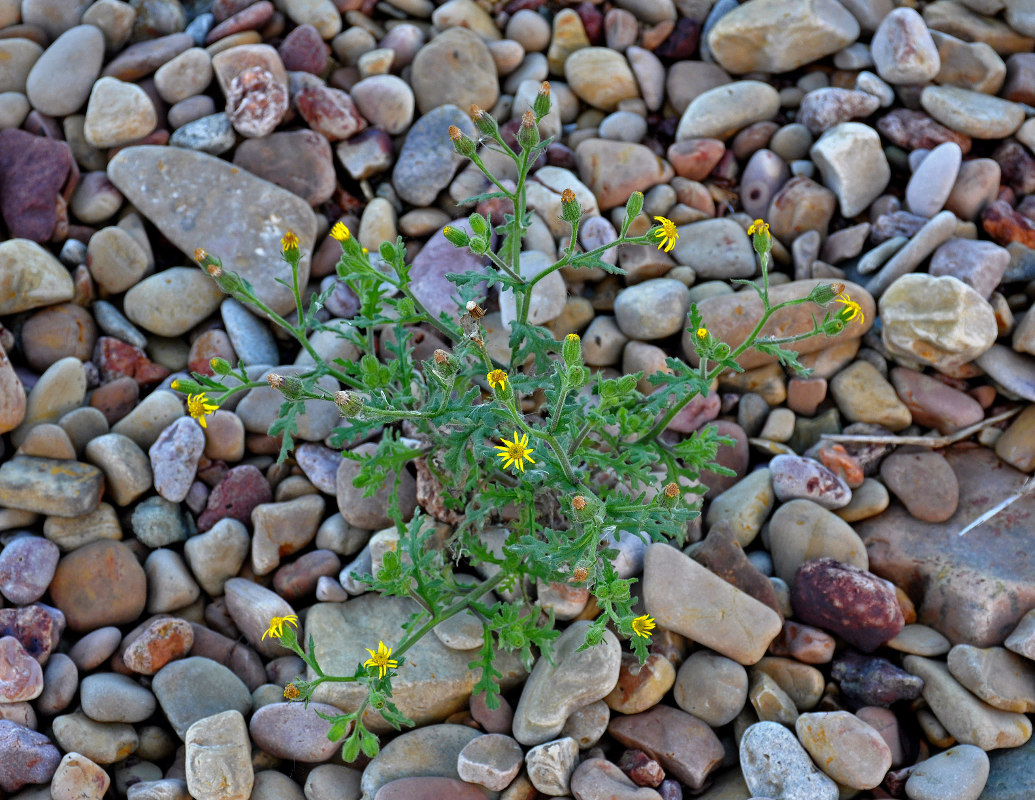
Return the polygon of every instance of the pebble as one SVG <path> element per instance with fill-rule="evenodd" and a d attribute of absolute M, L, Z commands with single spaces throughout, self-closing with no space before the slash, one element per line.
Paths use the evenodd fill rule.
<path fill-rule="evenodd" d="M 749 726 L 741 737 L 739 751 L 741 766 L 749 792 L 756 796 L 775 796 L 791 800 L 835 800 L 839 795 L 836 783 L 817 769 L 804 748 L 787 728 L 776 722 L 761 721 Z"/>
<path fill-rule="evenodd" d="M 404 732 L 387 743 L 362 772 L 361 787 L 364 796 L 374 798 L 387 784 L 409 778 L 419 778 L 431 787 L 440 788 L 452 797 L 459 787 L 459 776 L 457 769 L 459 755 L 471 741 L 481 736 L 478 731 L 464 725 L 432 725 Z M 406 786 L 412 791 L 418 786 L 411 780 Z M 481 791 L 473 797 L 484 800 L 485 792 Z M 407 796 L 401 792 L 392 795 L 400 800 Z M 451 783 L 437 785 L 433 781 L 451 780 Z M 432 797 L 443 796 L 432 793 Z"/>
<path fill-rule="evenodd" d="M 68 272 L 56 258 L 34 242 L 23 239 L 10 239 L 0 244 L 0 315 L 7 315 L 73 300 L 74 286 Z M 5 214 L 5 219 L 11 224 L 11 218 Z M 4 134 L 0 133 L 0 143 Z M 9 180 L 10 172 L 6 172 Z"/>
<path fill-rule="evenodd" d="M 769 542 L 773 552 L 773 566 L 775 574 L 790 586 L 794 585 L 796 571 L 805 563 L 820 558 L 831 558 L 843 564 L 849 564 L 863 570 L 868 569 L 869 564 L 865 546 L 849 524 L 810 499 L 793 499 L 780 506 L 773 515 L 769 523 Z M 778 456 L 778 458 L 799 458 L 796 456 Z"/>
<path fill-rule="evenodd" d="M 673 334 L 684 328 L 686 315 L 690 306 L 688 287 L 672 278 L 656 278 L 633 286 L 620 293 L 615 303 L 614 309 L 616 322 L 621 331 L 632 339 L 647 340 L 659 339 Z"/>
<path fill-rule="evenodd" d="M 316 763 L 328 760 L 339 750 L 339 743 L 328 738 L 327 733 L 331 725 L 326 720 L 307 710 L 304 705 L 286 702 L 278 702 L 263 706 L 255 711 L 249 723 L 249 730 L 253 741 L 265 752 L 275 757 L 308 763 Z M 320 703 L 309 703 L 310 708 L 326 716 L 332 716 L 340 713 L 335 707 Z"/>
<path fill-rule="evenodd" d="M 618 800 L 661 800 L 662 796 L 652 788 L 638 786 L 615 764 L 602 757 L 584 759 L 576 768 L 571 777 L 571 794 L 578 800 L 592 800 L 596 798 L 609 797 Z"/>
<path fill-rule="evenodd" d="M 901 431 L 913 421 L 909 407 L 900 399 L 891 383 L 871 363 L 864 361 L 856 361 L 838 373 L 829 383 L 830 392 L 842 414 L 851 422 L 863 422 L 880 425 L 892 431 Z"/>
<path fill-rule="evenodd" d="M 573 738 L 565 737 L 536 745 L 529 749 L 524 758 L 529 780 L 538 791 L 550 796 L 560 796 L 569 793 L 571 775 L 578 761 L 579 749 L 578 744 Z"/>
<path fill-rule="evenodd" d="M 139 740 L 138 734 L 131 725 L 122 723 L 98 722 L 92 720 L 79 710 L 73 713 L 56 717 L 52 722 L 53 735 L 58 745 L 66 752 L 78 752 L 100 765 L 104 766 L 118 762 L 130 755 L 136 750 Z"/>
<path fill-rule="evenodd" d="M 929 86 L 921 93 L 920 102 L 925 111 L 938 121 L 955 131 L 980 139 L 1004 138 L 1015 133 L 1024 120 L 1024 112 L 1021 106 L 994 96 L 955 86 Z"/>
<path fill-rule="evenodd" d="M 872 789 L 881 783 L 892 764 L 892 753 L 879 732 L 857 716 L 846 711 L 833 711 L 802 714 L 795 723 L 795 729 L 802 744 L 816 763 L 823 765 L 823 771 L 841 785 L 856 789 Z"/>
<path fill-rule="evenodd" d="M 742 227 L 731 219 L 713 219 L 677 227 L 679 236 L 672 254 L 679 264 L 690 266 L 694 271 L 698 279 L 722 279 L 752 277 L 756 271 L 754 251 Z"/>
<path fill-rule="evenodd" d="M 723 757 L 723 749 L 718 737 L 704 722 L 685 712 L 660 703 L 650 710 L 637 714 L 612 718 L 607 731 L 623 745 L 641 750 L 659 762 L 667 773 L 694 790 L 701 789 L 710 773 L 718 767 Z"/>
<path fill-rule="evenodd" d="M 147 689 L 128 676 L 111 673 L 95 673 L 85 677 L 80 684 L 82 711 L 94 721 L 101 722 L 135 723 L 144 721 L 151 716 L 157 706 L 155 696 Z"/>
<path fill-rule="evenodd" d="M 939 277 L 949 275 L 959 279 L 987 299 L 1002 280 L 1010 261 L 1009 251 L 991 242 L 966 239 L 950 239 L 934 251 L 929 268 L 930 274 Z"/>
<path fill-rule="evenodd" d="M 1002 647 L 980 648 L 965 644 L 958 644 L 949 651 L 947 665 L 952 676 L 980 699 L 997 709 L 1030 714 L 1035 706 L 1035 666 L 1020 656 Z"/>
<path fill-rule="evenodd" d="M 284 502 L 257 505 L 251 512 L 253 531 L 251 555 L 253 572 L 257 575 L 266 575 L 280 565 L 281 559 L 302 549 L 314 538 L 325 508 L 325 500 L 315 493 Z"/>
<path fill-rule="evenodd" d="M 876 69 L 881 78 L 893 84 L 915 84 L 930 81 L 938 74 L 941 67 L 939 52 L 923 18 L 913 8 L 897 8 L 885 17 L 875 32 L 870 47 Z"/>
<path fill-rule="evenodd" d="M 754 123 L 771 119 L 780 108 L 779 94 L 769 84 L 751 80 L 744 80 L 715 87 L 701 93 L 692 100 L 682 114 L 676 133 L 676 143 L 691 139 L 710 138 L 725 140 L 740 130 Z"/>
<path fill-rule="evenodd" d="M 30 784 L 45 784 L 51 780 L 62 758 L 60 751 L 52 744 L 50 739 L 46 736 L 9 720 L 0 719 L 0 746 L 6 755 L 0 767 L 0 788 L 7 792 L 15 792 Z"/>
<path fill-rule="evenodd" d="M 87 757 L 78 753 L 67 753 L 60 761 L 52 779 L 50 791 L 55 800 L 70 800 L 77 798 L 84 800 L 101 800 L 109 788 L 111 781 L 106 771 Z"/>
<path fill-rule="evenodd" d="M 509 736 L 496 733 L 490 733 L 471 740 L 458 754 L 457 765 L 457 772 L 460 778 L 466 782 L 478 784 L 494 791 L 501 791 L 511 784 L 521 770 L 524 754 L 519 744 Z"/>
<path fill-rule="evenodd" d="M 17 605 L 27 605 L 40 599 L 46 591 L 54 575 L 60 554 L 56 545 L 42 537 L 34 536 L 23 536 L 13 540 L 0 551 L 0 593 L 9 601 Z"/>
<path fill-rule="evenodd" d="M 906 188 L 906 206 L 909 211 L 920 216 L 931 218 L 942 209 L 954 186 L 959 172 L 963 153 L 956 142 L 944 142 L 933 149 L 914 171 Z"/>
<path fill-rule="evenodd" d="M 715 497 L 709 505 L 705 521 L 711 527 L 721 525 L 731 531 L 742 548 L 747 548 L 758 534 L 774 507 L 775 497 L 772 486 L 771 473 L 767 468 L 761 468 L 750 473 L 721 494 Z"/>
<path fill-rule="evenodd" d="M 33 108 L 41 113 L 56 117 L 63 117 L 76 113 L 86 102 L 92 87 L 100 72 L 104 55 L 104 36 L 98 28 L 88 23 L 70 28 L 57 37 L 34 63 L 26 78 L 25 92 Z"/>
<path fill-rule="evenodd" d="M 989 775 L 989 757 L 981 748 L 968 744 L 960 744 L 927 759 L 912 769 L 905 784 L 906 796 L 913 800 L 937 800 L 949 796 L 965 800 L 976 800 L 982 793 Z"/>
<path fill-rule="evenodd" d="M 28 653 L 17 638 L 5 634 L 0 640 L 0 697 L 4 703 L 17 703 L 33 700 L 43 692 L 44 682 L 43 670 L 39 662 Z"/>
<path fill-rule="evenodd" d="M 595 47 L 583 47 L 570 54 L 564 61 L 564 73 L 566 81 L 577 97 L 590 105 L 605 111 L 613 111 L 621 101 L 638 97 L 639 92 L 635 76 L 626 59 L 621 53 L 607 48 Z"/>
<path fill-rule="evenodd" d="M 843 6 L 821 0 L 817 3 L 795 1 L 789 4 L 772 0 L 766 0 L 750 8 L 737 7 L 722 15 L 706 35 L 708 49 L 715 61 L 730 73 L 741 74 L 752 72 L 781 73 L 788 72 L 810 62 L 835 53 L 857 40 L 860 30 L 859 23 Z M 778 38 L 768 34 L 776 27 L 783 33 Z"/>
<path fill-rule="evenodd" d="M 228 714 L 233 711 L 244 713 L 251 709 L 251 695 L 244 683 L 226 667 L 208 658 L 193 656 L 170 662 L 156 673 L 152 681 L 151 688 L 166 717 L 176 733 L 183 739 L 189 734 L 189 728 L 198 721 L 215 715 Z"/>
<path fill-rule="evenodd" d="M 656 618 L 658 625 L 688 637 L 742 664 L 752 664 L 758 661 L 781 628 L 781 619 L 774 611 L 667 545 L 656 543 L 647 548 L 644 564 L 644 602 L 648 613 Z"/>
<path fill-rule="evenodd" d="M 797 571 L 792 588 L 792 602 L 796 615 L 804 622 L 834 632 L 861 650 L 869 652 L 900 632 L 905 623 L 891 584 L 863 569 L 828 558 L 822 558 L 804 563 Z M 830 597 L 838 597 L 837 602 L 830 602 Z"/>
<path fill-rule="evenodd" d="M 884 324 L 881 333 L 883 343 L 890 353 L 918 363 L 948 369 L 962 365 L 979 357 L 993 346 L 998 334 L 994 313 L 982 296 L 961 281 L 950 276 L 937 277 L 918 273 L 902 276 L 889 286 L 880 299 L 880 315 Z M 877 281 L 888 267 L 890 263 L 878 275 Z"/>
<path fill-rule="evenodd" d="M 618 641 L 610 632 L 605 632 L 601 646 L 579 652 L 589 626 L 589 621 L 576 621 L 554 643 L 553 665 L 544 659 L 539 660 L 527 680 L 514 713 L 513 736 L 522 744 L 533 745 L 548 741 L 560 732 L 567 718 L 574 710 L 607 696 L 618 681 L 621 661 Z"/>
<path fill-rule="evenodd" d="M 742 710 L 747 700 L 748 676 L 745 668 L 733 660 L 706 650 L 700 650 L 690 655 L 679 669 L 674 686 L 674 700 L 680 708 L 714 728 L 720 727 L 732 721 Z"/>
<path fill-rule="evenodd" d="M 150 621 L 136 636 L 137 630 L 126 636 L 126 644 L 122 651 L 122 662 L 134 672 L 145 675 L 153 675 L 169 662 L 187 655 L 194 643 L 194 634 L 190 624 L 182 619 L 163 617 Z"/>
<path fill-rule="evenodd" d="M 254 780 L 248 731 L 241 711 L 231 709 L 199 718 L 183 734 L 185 745 L 185 779 L 190 796 L 199 800 L 246 800 L 251 796 Z"/>
<path fill-rule="evenodd" d="M 770 460 L 769 466 L 774 493 L 781 502 L 797 499 L 807 499 L 827 509 L 839 508 L 847 505 L 851 498 L 851 490 L 845 482 L 830 470 L 814 460 L 790 455 L 779 455 Z"/>
<path fill-rule="evenodd" d="M 997 709 L 982 702 L 954 679 L 944 663 L 914 655 L 908 655 L 903 660 L 903 667 L 924 681 L 923 696 L 939 721 L 959 743 L 975 745 L 983 750 L 1019 746 L 1028 740 L 1032 733 L 1032 722 L 1026 715 Z"/>

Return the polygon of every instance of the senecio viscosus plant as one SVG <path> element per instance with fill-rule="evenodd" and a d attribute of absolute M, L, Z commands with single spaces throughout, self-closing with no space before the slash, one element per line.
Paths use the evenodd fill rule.
<path fill-rule="evenodd" d="M 441 232 L 455 247 L 488 259 L 486 271 L 446 275 L 456 286 L 459 316 L 431 315 L 412 290 L 403 241 L 381 243 L 378 255 L 368 253 L 340 221 L 329 232 L 343 250 L 335 272 L 358 296 L 361 309 L 345 329 L 329 328 L 316 316 L 332 289 L 314 294 L 305 309 L 299 278 L 300 243 L 293 232 L 284 233 L 282 257 L 290 267 L 296 315 L 290 322 L 260 300 L 249 283 L 202 249 L 194 257 L 226 293 L 277 324 L 311 356 L 314 365 L 295 376 L 268 374 L 267 381 L 285 397 L 269 435 L 282 437 L 281 460 L 291 453 L 297 417 L 311 399 L 335 403 L 346 423 L 330 436 L 333 447 L 381 436 L 373 454 L 341 453 L 360 464 L 354 485 L 370 496 L 387 484 L 392 488 L 387 511 L 399 534 L 397 549 L 386 552 L 377 573 L 360 576 L 374 592 L 413 598 L 417 609 L 391 648 L 380 640 L 351 675 L 326 675 L 315 657 L 312 636 L 303 647 L 294 615 L 273 618 L 266 633 L 304 659 L 311 679 L 297 678 L 284 689 L 287 699 L 307 702 L 324 682 L 356 682 L 367 690 L 359 706 L 330 717 L 330 739 L 343 739 L 344 760 L 378 753 L 378 737 L 369 730 L 363 714 L 376 711 L 394 728 L 413 724 L 392 701 L 392 680 L 406 665 L 406 652 L 444 620 L 469 610 L 482 622 L 484 643 L 469 666 L 481 673 L 474 689 L 491 709 L 500 704 L 496 652 L 516 650 L 529 670 L 537 651 L 548 659 L 556 636 L 553 615 L 535 604 L 528 587 L 555 582 L 588 589 L 599 611 L 582 647 L 597 646 L 608 626 L 627 640 L 641 661 L 646 660 L 654 619 L 633 613 L 632 578 L 621 578 L 614 567 L 616 531 L 682 546 L 706 488 L 698 481 L 701 470 L 733 474 L 715 463 L 717 448 L 729 442 L 708 425 L 672 445 L 658 437 L 692 398 L 706 394 L 723 370 L 742 371 L 736 359 L 752 346 L 802 374 L 808 372 L 785 345 L 816 335 L 834 336 L 862 311 L 838 283 L 817 285 L 808 296 L 771 305 L 769 298 L 770 233 L 761 219 L 748 230 L 761 265 L 761 282 L 744 281 L 762 300 L 762 314 L 755 328 L 735 348 L 712 335 L 694 305 L 688 319 L 698 367 L 667 357 L 667 370 L 647 377 L 657 389 L 648 395 L 636 390 L 643 373 L 608 379 L 584 366 L 580 338 L 572 332 L 559 342 L 546 328 L 528 322 L 532 291 L 551 272 L 597 267 L 619 275 L 625 271 L 601 258 L 607 250 L 624 245 L 653 245 L 670 251 L 679 235 L 674 222 L 662 217 L 642 235 L 629 235 L 645 201 L 638 191 L 629 197 L 617 239 L 586 252 L 577 245 L 583 211 L 571 188 L 561 194 L 560 213 L 571 232 L 560 258 L 531 278 L 521 274 L 522 241 L 532 221 L 525 194 L 529 170 L 552 140 L 541 140 L 538 125 L 551 108 L 549 84 L 543 83 L 531 110 L 524 113 L 512 148 L 491 115 L 473 106 L 470 113 L 481 138 L 476 142 L 454 127 L 448 129 L 453 148 L 482 171 L 495 189 L 464 202 L 501 201 L 512 209 L 495 229 L 480 212 L 468 215 L 470 232 L 454 225 Z M 230 396 L 265 384 L 219 358 L 212 360 L 213 375 L 178 380 L 173 388 L 188 395 L 188 412 L 200 423 Z M 440 503 L 455 524 L 446 538 L 420 508 L 406 521 L 398 508 L 399 475 L 420 458 L 441 488 Z M 513 294 L 517 312 L 509 331 L 509 360 L 493 359 L 487 346 L 480 299 L 489 286 Z M 824 306 L 842 303 L 804 334 L 782 338 L 760 336 L 765 324 L 780 309 L 809 302 Z M 356 360 L 327 363 L 309 342 L 310 333 L 331 330 L 350 342 L 363 354 Z M 433 358 L 416 364 L 411 341 L 416 324 L 432 325 L 451 348 L 434 350 Z M 513 160 L 517 183 L 499 181 L 480 158 L 479 146 Z M 502 524 L 510 531 L 502 549 L 491 549 L 480 534 L 487 526 Z M 479 582 L 458 579 L 458 570 L 489 566 Z M 317 383 L 326 375 L 345 388 L 332 393 Z M 374 335 L 380 330 L 386 358 L 377 357 Z"/>

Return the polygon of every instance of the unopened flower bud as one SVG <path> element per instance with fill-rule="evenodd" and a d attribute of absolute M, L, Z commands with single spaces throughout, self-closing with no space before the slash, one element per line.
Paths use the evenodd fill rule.
<path fill-rule="evenodd" d="M 579 566 L 572 572 L 572 580 L 576 583 L 580 583 L 586 580 L 589 576 L 589 572 L 587 568 L 583 566 Z"/>
<path fill-rule="evenodd" d="M 452 244 L 457 247 L 467 247 L 470 241 L 470 236 L 463 229 L 451 226 L 446 226 L 443 230 L 444 237 Z"/>
<path fill-rule="evenodd" d="M 469 215 L 468 220 L 472 231 L 475 235 L 486 236 L 490 233 L 490 226 L 488 221 L 481 213 L 475 212 Z"/>
<path fill-rule="evenodd" d="M 807 299 L 822 306 L 826 305 L 832 301 L 845 291 L 845 285 L 842 281 L 829 284 L 817 284 L 810 293 Z"/>
<path fill-rule="evenodd" d="M 600 508 L 600 503 L 592 498 L 588 498 L 581 495 L 576 495 L 571 499 L 571 504 L 574 520 L 581 522 L 585 522 L 591 520 Z"/>
<path fill-rule="evenodd" d="M 496 136 L 498 132 L 498 125 L 495 119 L 483 109 L 475 104 L 471 104 L 469 114 L 478 129 L 484 134 L 490 136 Z"/>
<path fill-rule="evenodd" d="M 483 236 L 476 236 L 471 238 L 468 246 L 470 247 L 471 251 L 477 255 L 483 255 L 489 250 L 489 243 L 487 237 Z"/>
<path fill-rule="evenodd" d="M 475 320 L 480 319 L 485 316 L 486 311 L 480 307 L 476 301 L 471 300 L 466 303 L 465 308 L 468 314 Z"/>
<path fill-rule="evenodd" d="M 439 373 L 439 374 L 450 377 L 458 372 L 459 368 L 459 364 L 454 356 L 441 349 L 436 349 L 433 354 L 433 358 Z"/>
<path fill-rule="evenodd" d="M 539 143 L 540 137 L 535 115 L 530 109 L 522 115 L 521 123 L 516 136 L 518 143 L 524 151 L 529 151 Z"/>
<path fill-rule="evenodd" d="M 541 119 L 549 113 L 551 107 L 550 86 L 548 82 L 543 81 L 533 103 L 532 111 L 537 119 Z"/>
<path fill-rule="evenodd" d="M 231 371 L 232 367 L 228 361 L 219 357 L 213 357 L 210 362 L 210 367 L 214 374 L 223 375 L 228 375 Z"/>
<path fill-rule="evenodd" d="M 644 196 L 642 192 L 636 191 L 630 194 L 626 207 L 626 223 L 631 225 L 631 221 L 637 217 L 642 209 L 644 204 Z"/>
<path fill-rule="evenodd" d="M 582 215 L 582 210 L 572 189 L 566 187 L 561 194 L 561 217 L 571 225 L 577 224 Z"/>
<path fill-rule="evenodd" d="M 186 394 L 198 394 L 204 391 L 201 385 L 189 378 L 177 378 L 171 382 L 170 387 L 172 390 Z"/>
<path fill-rule="evenodd" d="M 467 136 L 456 126 L 450 126 L 448 132 L 455 151 L 460 155 L 470 159 L 475 153 L 477 148 L 475 142 Z"/>
<path fill-rule="evenodd" d="M 352 419 L 357 416 L 363 407 L 363 402 L 357 395 L 349 391 L 343 390 L 335 393 L 334 397 L 334 401 L 343 417 Z"/>
<path fill-rule="evenodd" d="M 567 366 L 582 365 L 581 341 L 579 335 L 574 333 L 569 333 L 565 338 L 562 348 L 562 358 Z"/>

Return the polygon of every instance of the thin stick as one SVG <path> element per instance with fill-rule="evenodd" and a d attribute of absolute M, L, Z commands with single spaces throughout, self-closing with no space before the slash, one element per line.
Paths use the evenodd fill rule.
<path fill-rule="evenodd" d="M 934 437 L 913 436 L 822 434 L 822 439 L 839 442 L 858 443 L 868 443 L 898 445 L 916 445 L 934 448 L 945 447 L 967 438 L 985 428 L 1010 418 L 1021 411 L 1023 407 L 1019 407 L 985 419 L 980 422 L 962 429 L 950 435 L 945 435 Z"/>
<path fill-rule="evenodd" d="M 996 515 L 1014 502 L 1032 491 L 1035 486 L 1035 478 L 1029 477 L 1015 493 L 981 515 L 960 531 L 958 535 L 962 536 L 971 530 L 979 526 Z"/>

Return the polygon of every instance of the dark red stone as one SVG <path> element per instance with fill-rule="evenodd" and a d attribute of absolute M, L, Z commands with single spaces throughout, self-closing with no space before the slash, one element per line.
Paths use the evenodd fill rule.
<path fill-rule="evenodd" d="M 1029 248 L 1035 248 L 1035 222 L 1017 212 L 1005 200 L 997 200 L 987 205 L 981 215 L 982 227 L 989 236 L 999 244 L 1004 246 L 1012 242 L 1019 242 Z"/>
<path fill-rule="evenodd" d="M 865 570 L 826 557 L 804 563 L 796 572 L 791 593 L 792 605 L 796 615 L 803 622 L 833 632 L 861 650 L 870 652 L 899 633 L 904 626 L 905 622 L 894 588 L 890 583 Z"/>
<path fill-rule="evenodd" d="M 312 129 L 324 135 L 328 140 L 335 141 L 347 139 L 367 126 L 367 122 L 359 113 L 349 95 L 341 90 L 319 86 L 302 89 L 294 98 L 299 113 Z"/>
<path fill-rule="evenodd" d="M 584 0 L 574 7 L 582 22 L 588 38 L 591 45 L 595 46 L 601 44 L 603 37 L 603 15 L 597 6 L 588 0 Z"/>
<path fill-rule="evenodd" d="M 1035 103 L 1035 53 L 1017 53 L 1010 56 L 1006 62 L 1007 71 L 1005 82 L 999 95 L 1005 99 L 1015 102 L 1029 104 Z"/>
<path fill-rule="evenodd" d="M 209 497 L 205 512 L 197 520 L 198 531 L 205 532 L 214 526 L 219 520 L 230 517 L 250 526 L 252 510 L 258 505 L 272 501 L 272 490 L 266 479 L 258 469 L 251 465 L 242 465 L 230 469 L 220 483 L 216 485 Z"/>
<path fill-rule="evenodd" d="M 639 786 L 658 787 L 665 778 L 665 773 L 660 763 L 642 751 L 633 749 L 624 751 L 618 763 L 618 767 L 635 783 Z"/>
<path fill-rule="evenodd" d="M 318 75 L 323 73 L 327 67 L 330 50 L 316 29 L 311 25 L 305 24 L 297 27 L 288 34 L 279 47 L 279 53 L 286 69 L 290 71 L 302 71 Z"/>
<path fill-rule="evenodd" d="M 932 149 L 943 142 L 952 141 L 958 143 L 964 155 L 970 152 L 972 141 L 968 135 L 955 132 L 939 123 L 921 111 L 900 108 L 890 112 L 878 120 L 876 125 L 879 132 L 893 143 L 907 150 L 920 149 Z"/>
<path fill-rule="evenodd" d="M 34 135 L 18 129 L 8 129 L 0 132 L 0 212 L 12 238 L 24 238 L 38 243 L 49 242 L 59 222 L 59 204 L 63 205 L 74 190 L 78 175 L 71 149 L 65 142 Z M 67 212 L 64 216 L 67 227 Z"/>
<path fill-rule="evenodd" d="M 35 604 L 22 607 L 0 609 L 0 638 L 10 636 L 18 640 L 27 653 L 42 665 L 46 663 L 58 637 L 54 635 L 55 621 L 42 605 Z"/>
<path fill-rule="evenodd" d="M 660 58 L 674 61 L 689 60 L 697 49 L 699 41 L 701 26 L 698 21 L 685 17 L 680 17 L 676 22 L 675 27 L 670 35 L 653 50 L 654 54 Z"/>
<path fill-rule="evenodd" d="M 315 550 L 300 557 L 294 561 L 277 569 L 273 577 L 274 587 L 279 595 L 290 602 L 314 594 L 319 577 L 337 575 L 341 567 L 340 560 L 336 554 L 329 550 Z"/>
<path fill-rule="evenodd" d="M 169 370 L 147 358 L 143 350 L 113 337 L 99 337 L 94 350 L 94 361 L 101 373 L 101 382 L 106 383 L 122 377 L 131 377 L 142 387 L 156 384 L 169 375 Z"/>
<path fill-rule="evenodd" d="M 246 9 L 251 5 L 255 3 L 255 0 L 214 0 L 211 6 L 210 11 L 213 15 L 215 23 L 219 23 Z"/>
<path fill-rule="evenodd" d="M 849 651 L 834 661 L 831 674 L 833 679 L 839 682 L 842 694 L 862 706 L 876 706 L 889 707 L 892 703 L 902 700 L 913 700 L 920 696 L 925 683 L 922 679 L 903 670 L 885 659 L 873 656 L 866 656 Z"/>
<path fill-rule="evenodd" d="M 1000 165 L 1002 173 L 1002 182 L 1010 186 L 1019 195 L 1025 195 L 1035 192 L 1035 159 L 1021 143 L 1012 139 L 1007 139 L 992 154 L 993 159 Z"/>

